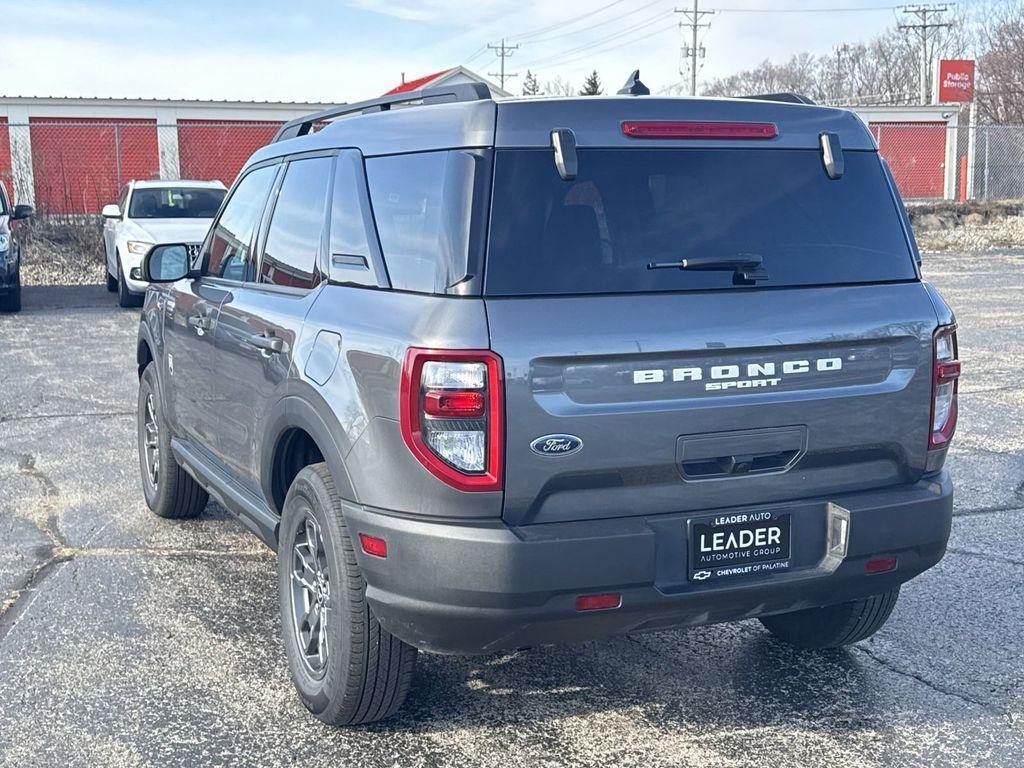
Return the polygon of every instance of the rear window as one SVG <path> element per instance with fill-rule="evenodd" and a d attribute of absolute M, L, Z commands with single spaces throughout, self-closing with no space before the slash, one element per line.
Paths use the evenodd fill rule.
<path fill-rule="evenodd" d="M 836 181 L 828 178 L 817 150 L 694 149 L 612 150 L 578 150 L 578 177 L 567 182 L 558 175 L 551 150 L 500 150 L 496 152 L 485 290 L 488 295 L 574 294 L 671 291 L 734 288 L 733 272 L 646 268 L 650 262 L 664 263 L 697 257 L 760 256 L 769 277 L 756 285 L 768 287 L 906 280 L 917 279 L 913 258 L 878 156 L 872 152 L 845 152 L 845 174 Z"/>

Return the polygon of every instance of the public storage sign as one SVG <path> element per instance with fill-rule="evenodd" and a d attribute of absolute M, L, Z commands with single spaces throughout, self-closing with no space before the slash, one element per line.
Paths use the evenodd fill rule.
<path fill-rule="evenodd" d="M 973 100 L 975 85 L 975 62 L 971 60 L 940 60 L 939 65 L 938 90 L 938 102 L 943 103 L 969 102 Z"/>

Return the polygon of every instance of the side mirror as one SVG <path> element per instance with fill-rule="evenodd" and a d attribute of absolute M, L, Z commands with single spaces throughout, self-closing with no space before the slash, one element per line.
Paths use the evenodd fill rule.
<path fill-rule="evenodd" d="M 33 206 L 25 204 L 19 204 L 14 207 L 11 217 L 12 220 L 21 220 L 26 219 L 34 215 L 34 210 Z"/>
<path fill-rule="evenodd" d="M 102 217 L 108 219 L 120 219 L 122 216 L 119 206 L 115 204 L 109 204 L 104 206 L 101 212 Z"/>
<path fill-rule="evenodd" d="M 190 262 L 186 245 L 182 244 L 160 244 L 152 247 L 144 258 L 142 265 L 142 276 L 145 281 L 153 283 L 170 283 L 186 278 L 190 273 Z"/>

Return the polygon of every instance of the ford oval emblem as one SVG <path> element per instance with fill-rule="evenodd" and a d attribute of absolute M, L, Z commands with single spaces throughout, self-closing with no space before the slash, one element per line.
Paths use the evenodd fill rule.
<path fill-rule="evenodd" d="M 562 456 L 574 454 L 581 450 L 583 446 L 582 440 L 576 436 L 564 434 L 554 434 L 540 437 L 534 440 L 530 447 L 536 453 L 543 456 Z"/>

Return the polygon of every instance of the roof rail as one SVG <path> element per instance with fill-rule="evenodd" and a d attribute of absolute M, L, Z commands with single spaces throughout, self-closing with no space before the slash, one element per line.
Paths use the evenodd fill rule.
<path fill-rule="evenodd" d="M 344 104 L 316 113 L 294 119 L 284 124 L 276 133 L 271 143 L 307 135 L 311 132 L 316 123 L 354 114 L 363 114 L 390 110 L 392 106 L 420 101 L 423 105 L 435 103 L 465 102 L 490 99 L 491 95 L 489 88 L 484 83 L 461 83 L 444 86 L 438 86 L 407 92 L 386 95 L 378 98 L 351 104 Z"/>
<path fill-rule="evenodd" d="M 813 100 L 801 94 L 789 92 L 774 93 L 750 95 L 739 97 L 744 99 L 769 101 L 800 104 L 811 105 L 816 104 Z"/>

